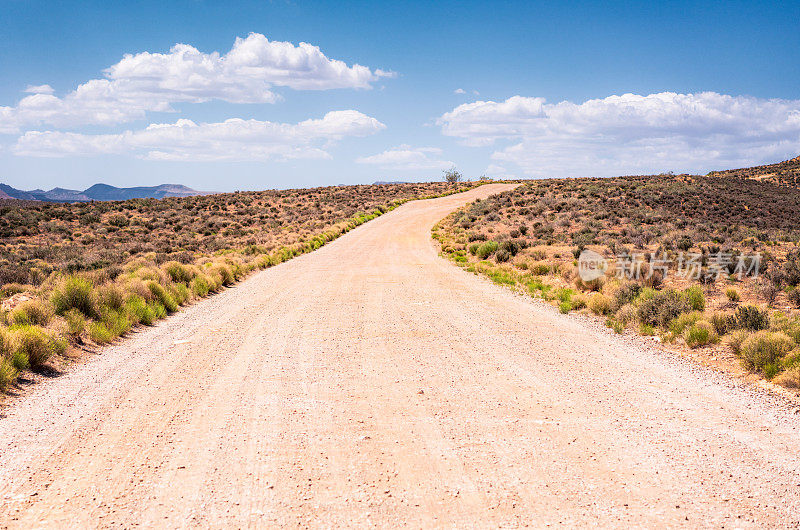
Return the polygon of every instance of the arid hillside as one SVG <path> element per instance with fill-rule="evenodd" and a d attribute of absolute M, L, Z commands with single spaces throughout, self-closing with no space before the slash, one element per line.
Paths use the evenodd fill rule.
<path fill-rule="evenodd" d="M 721 171 L 712 171 L 708 176 L 732 177 L 759 180 L 796 188 L 800 187 L 800 156 L 792 159 L 773 164 Z"/>
<path fill-rule="evenodd" d="M 800 321 L 796 315 L 800 302 L 800 224 L 800 190 L 749 179 L 677 175 L 603 179 L 563 179 L 531 181 L 515 189 L 466 206 L 449 216 L 433 230 L 445 254 L 463 267 L 557 304 L 562 312 L 581 311 L 602 315 L 612 329 L 661 336 L 661 340 L 696 350 L 706 349 L 713 355 L 736 354 L 747 369 L 795 388 L 800 387 Z M 581 274 L 581 266 L 599 264 L 598 274 Z"/>

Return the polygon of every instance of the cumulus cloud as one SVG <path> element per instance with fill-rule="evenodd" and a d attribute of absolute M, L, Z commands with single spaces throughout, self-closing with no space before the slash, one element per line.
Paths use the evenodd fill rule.
<path fill-rule="evenodd" d="M 42 85 L 28 85 L 25 91 L 26 93 L 35 94 L 51 94 L 55 91 L 50 85 L 46 84 Z"/>
<path fill-rule="evenodd" d="M 644 96 L 632 94 L 589 100 L 580 104 L 565 101 L 551 105 L 542 98 L 515 96 L 501 102 L 481 101 L 461 105 L 436 120 L 444 135 L 460 138 L 467 145 L 502 145 L 491 156 L 498 163 L 514 163 L 530 176 L 569 175 L 603 175 L 660 171 L 669 169 L 694 171 L 756 163 L 796 155 L 800 148 L 800 100 L 763 99 L 714 93 L 680 94 L 666 92 Z"/>
<path fill-rule="evenodd" d="M 383 168 L 401 170 L 423 170 L 444 169 L 453 166 L 453 162 L 441 158 L 442 150 L 434 147 L 413 147 L 405 144 L 387 150 L 381 153 L 356 159 L 357 163 L 378 165 Z"/>
<path fill-rule="evenodd" d="M 89 124 L 112 125 L 143 118 L 148 111 L 172 111 L 171 104 L 181 102 L 199 103 L 217 99 L 234 103 L 272 103 L 280 99 L 272 87 L 287 87 L 294 90 L 367 89 L 381 77 L 393 77 L 395 73 L 356 64 L 351 66 L 340 60 L 328 58 L 318 47 L 303 42 L 297 45 L 288 42 L 270 41 L 263 34 L 252 33 L 245 38 L 237 38 L 231 50 L 224 54 L 216 52 L 205 53 L 187 44 L 175 44 L 167 54 L 146 52 L 125 55 L 121 61 L 105 70 L 105 78 L 90 80 L 62 97 L 56 97 L 48 85 L 27 88 L 32 95 L 24 97 L 15 107 L 0 107 L 0 132 L 12 133 L 24 128 L 46 124 L 58 127 L 71 127 Z"/>
<path fill-rule="evenodd" d="M 458 88 L 454 90 L 454 94 L 458 94 L 460 95 L 462 94 L 466 94 L 466 91 L 462 88 Z"/>
<path fill-rule="evenodd" d="M 152 124 L 145 129 L 114 134 L 93 135 L 56 131 L 29 131 L 19 138 L 13 149 L 16 155 L 43 157 L 88 156 L 107 154 L 128 154 L 146 159 L 161 160 L 211 161 L 220 160 L 254 160 L 312 158 L 330 158 L 325 148 L 346 137 L 361 137 L 373 134 L 385 128 L 384 124 L 373 118 L 353 110 L 328 112 L 322 119 L 312 119 L 293 124 L 254 120 L 232 119 L 216 123 L 198 123 L 184 119 L 171 124 Z"/>

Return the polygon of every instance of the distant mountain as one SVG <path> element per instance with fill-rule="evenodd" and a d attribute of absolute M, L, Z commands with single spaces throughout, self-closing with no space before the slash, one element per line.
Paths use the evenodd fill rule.
<path fill-rule="evenodd" d="M 403 181 L 376 181 L 372 184 L 375 185 L 387 185 L 404 184 L 408 182 Z"/>
<path fill-rule="evenodd" d="M 136 198 L 154 198 L 159 199 L 167 197 L 184 197 L 209 194 L 207 192 L 197 191 L 182 185 L 172 184 L 166 184 L 150 187 L 119 188 L 105 184 L 96 184 L 83 191 L 60 188 L 54 188 L 48 191 L 40 190 L 23 191 L 4 184 L 0 184 L 0 198 L 10 198 L 22 200 L 33 200 L 49 202 L 85 202 L 93 200 L 100 201 L 118 201 Z"/>
<path fill-rule="evenodd" d="M 744 168 L 710 172 L 708 176 L 715 176 L 732 177 L 750 179 L 771 182 L 775 184 L 797 188 L 800 188 L 800 156 L 792 159 L 773 164 Z"/>

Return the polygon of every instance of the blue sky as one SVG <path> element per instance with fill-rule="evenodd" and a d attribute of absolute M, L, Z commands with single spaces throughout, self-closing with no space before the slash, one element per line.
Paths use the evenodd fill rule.
<path fill-rule="evenodd" d="M 78 4 L 5 0 L 0 7 L 0 181 L 22 188 L 84 188 L 98 181 L 119 185 L 148 185 L 173 182 L 210 190 L 257 189 L 395 180 L 439 180 L 443 168 L 454 164 L 467 175 L 532 177 L 624 174 L 672 171 L 706 172 L 710 169 L 767 162 L 800 155 L 800 3 L 692 2 L 509 2 L 505 3 L 243 2 L 82 2 Z M 94 80 L 104 80 L 102 91 L 73 98 L 75 89 Z M 237 38 L 243 39 L 236 68 L 231 53 Z M 195 51 L 181 56 L 172 47 L 181 42 Z M 269 62 L 290 56 L 290 67 Z M 319 48 L 299 48 L 301 41 Z"/>

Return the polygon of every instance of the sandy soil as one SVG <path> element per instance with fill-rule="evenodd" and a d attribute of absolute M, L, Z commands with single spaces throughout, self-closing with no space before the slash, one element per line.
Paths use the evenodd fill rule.
<path fill-rule="evenodd" d="M 264 272 L 96 355 L 63 376 L 36 385 L 8 408 L 0 422 L 0 527 L 198 527 L 355 526 L 472 527 L 569 525 L 731 527 L 800 525 L 800 416 L 775 396 L 679 357 L 617 337 L 583 319 L 563 315 L 460 270 L 437 256 L 429 232 L 431 225 L 459 205 L 503 188 L 496 184 L 451 197 L 409 203 L 316 251 Z"/>

